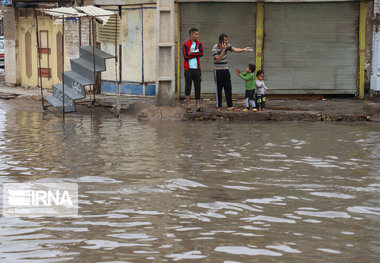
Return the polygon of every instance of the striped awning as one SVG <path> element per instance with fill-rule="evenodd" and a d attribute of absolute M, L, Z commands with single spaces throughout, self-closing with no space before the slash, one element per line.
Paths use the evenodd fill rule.
<path fill-rule="evenodd" d="M 91 17 L 96 18 L 97 21 L 102 24 L 106 24 L 108 21 L 110 16 L 115 15 L 115 13 L 101 8 L 90 5 L 89 6 L 73 7 L 65 7 L 55 8 L 43 9 L 39 9 L 39 11 L 50 16 L 58 18 L 70 18 Z"/>

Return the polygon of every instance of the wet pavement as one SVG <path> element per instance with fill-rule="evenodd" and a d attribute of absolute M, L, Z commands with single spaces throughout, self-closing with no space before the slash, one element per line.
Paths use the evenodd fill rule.
<path fill-rule="evenodd" d="M 53 114 L 10 108 L 4 101 L 0 101 L 0 182 L 66 182 L 79 184 L 79 216 L 71 218 L 57 217 L 0 217 L 0 262 L 225 262 L 380 262 L 380 124 L 372 122 L 342 123 L 310 122 L 168 122 L 149 124 L 139 123 L 135 118 L 125 117 L 120 120 L 109 115 L 67 115 L 65 121 Z"/>

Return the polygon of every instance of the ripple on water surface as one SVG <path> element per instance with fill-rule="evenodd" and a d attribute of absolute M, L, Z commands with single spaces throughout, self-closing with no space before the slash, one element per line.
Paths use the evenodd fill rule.
<path fill-rule="evenodd" d="M 367 123 L 353 124 L 299 123 L 230 123 L 224 122 L 141 124 L 131 119 L 118 120 L 108 116 L 90 116 L 68 115 L 65 123 L 50 114 L 2 110 L 0 116 L 0 182 L 70 182 L 79 184 L 79 216 L 75 218 L 16 218 L 0 217 L 0 262 L 78 262 L 85 258 L 90 262 L 162 262 L 166 261 L 203 262 L 352 262 L 359 258 L 373 263 L 379 260 L 380 212 L 379 206 L 380 174 L 380 125 Z"/>

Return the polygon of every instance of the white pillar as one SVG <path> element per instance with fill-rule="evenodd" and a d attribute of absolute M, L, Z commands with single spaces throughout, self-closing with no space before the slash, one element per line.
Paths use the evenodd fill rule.
<path fill-rule="evenodd" d="M 4 30 L 4 52 L 5 74 L 5 80 L 6 84 L 15 85 L 20 83 L 19 58 L 17 54 L 18 26 L 18 20 L 17 9 L 13 7 L 4 7 L 4 16 L 3 20 Z"/>
<path fill-rule="evenodd" d="M 157 43 L 156 86 L 156 95 L 158 106 L 173 106 L 175 97 L 175 43 L 174 36 L 175 32 L 174 11 L 174 0 L 157 0 Z"/>

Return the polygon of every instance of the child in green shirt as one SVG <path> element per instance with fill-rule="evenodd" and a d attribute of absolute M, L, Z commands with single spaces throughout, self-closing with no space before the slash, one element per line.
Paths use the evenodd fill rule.
<path fill-rule="evenodd" d="M 240 69 L 236 69 L 236 72 L 238 76 L 244 80 L 245 80 L 245 89 L 246 87 L 245 93 L 245 97 L 246 109 L 243 110 L 243 112 L 248 112 L 250 109 L 250 102 L 253 109 L 251 110 L 254 112 L 258 111 L 257 110 L 254 97 L 255 95 L 255 75 L 254 73 L 256 68 L 254 64 L 249 64 L 246 70 L 246 72 L 242 73 L 241 74 Z"/>

